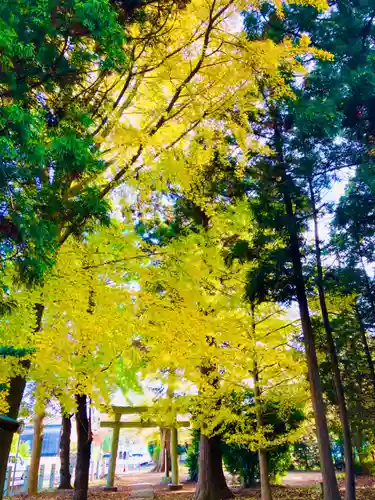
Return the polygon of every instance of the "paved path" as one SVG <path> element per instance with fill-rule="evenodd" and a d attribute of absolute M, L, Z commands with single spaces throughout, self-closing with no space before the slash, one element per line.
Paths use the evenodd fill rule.
<path fill-rule="evenodd" d="M 160 485 L 163 474 L 161 473 L 154 473 L 143 470 L 123 474 L 116 478 L 115 484 L 131 492 L 131 497 L 141 497 L 141 491 L 145 496 L 152 496 L 154 489 L 165 488 L 165 486 Z M 322 480 L 321 472 L 310 471 L 306 472 L 302 471 L 292 471 L 287 474 L 283 481 L 283 485 L 291 487 L 305 487 L 319 484 Z M 188 478 L 186 473 L 182 468 L 180 476 L 181 482 L 185 482 Z M 229 475 L 227 479 L 231 479 Z"/>
<path fill-rule="evenodd" d="M 132 485 L 130 489 L 130 498 L 142 498 L 153 497 L 154 495 L 154 487 L 152 484 L 148 483 L 144 483 L 140 484 Z"/>
<path fill-rule="evenodd" d="M 144 470 L 134 471 L 118 475 L 116 475 L 115 484 L 119 489 L 119 491 L 124 491 L 128 492 L 131 498 L 150 498 L 154 497 L 155 492 L 161 491 L 166 489 L 166 484 L 162 484 L 163 473 L 155 473 Z M 181 481 L 187 480 L 187 475 L 182 468 L 180 476 Z M 189 485 L 190 486 L 183 489 L 186 490 L 193 490 L 196 485 Z"/>
<path fill-rule="evenodd" d="M 322 480 L 321 472 L 315 471 L 291 471 L 286 476 L 283 481 L 283 485 L 287 486 L 296 487 L 302 487 L 311 486 L 315 484 L 319 484 Z"/>

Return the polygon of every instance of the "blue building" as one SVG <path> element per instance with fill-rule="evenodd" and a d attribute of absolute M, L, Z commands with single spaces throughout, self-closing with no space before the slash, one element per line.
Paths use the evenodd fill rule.
<path fill-rule="evenodd" d="M 41 457 L 53 457 L 58 456 L 59 452 L 59 445 L 61 428 L 61 424 L 46 424 L 44 427 L 42 448 L 41 453 Z M 28 444 L 30 452 L 31 453 L 33 437 L 33 426 L 27 425 L 24 429 L 20 437 L 20 442 Z"/>

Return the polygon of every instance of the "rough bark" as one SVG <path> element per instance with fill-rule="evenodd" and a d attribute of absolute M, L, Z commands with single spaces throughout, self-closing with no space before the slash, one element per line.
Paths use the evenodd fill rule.
<path fill-rule="evenodd" d="M 25 376 L 18 375 L 20 376 L 14 377 L 10 380 L 8 395 L 7 397 L 8 409 L 7 416 L 14 419 L 17 419 L 26 383 Z M 5 478 L 9 454 L 10 452 L 13 435 L 11 432 L 0 429 L 0 500 L 2 499 L 3 495 Z M 42 304 L 35 304 L 36 324 L 35 331 L 39 331 L 41 327 L 42 316 L 44 308 Z M 26 373 L 30 366 L 30 362 L 27 360 L 21 362 L 22 367 Z"/>
<path fill-rule="evenodd" d="M 7 414 L 7 416 L 17 420 L 20 405 L 26 382 L 24 376 L 18 376 L 11 379 L 7 401 L 9 408 Z M 7 467 L 8 459 L 11 447 L 13 436 L 12 432 L 0 429 L 0 500 L 3 495 L 5 478 Z M 24 366 L 27 370 L 29 367 L 29 362 L 25 362 Z"/>
<path fill-rule="evenodd" d="M 289 250 L 292 262 L 293 272 L 293 280 L 298 304 L 305 347 L 311 396 L 315 419 L 317 439 L 319 448 L 320 462 L 322 472 L 324 492 L 324 500 L 340 500 L 340 496 L 332 458 L 329 435 L 318 365 L 314 334 L 311 321 L 302 267 L 299 236 L 299 231 L 292 201 L 291 192 L 294 186 L 293 181 L 287 174 L 283 151 L 283 140 L 280 127 L 280 121 L 277 109 L 270 109 L 273 116 L 274 140 L 274 146 L 278 163 L 277 167 L 279 171 L 279 191 L 282 196 L 285 208 L 286 220 L 286 226 L 289 242 Z"/>
<path fill-rule="evenodd" d="M 21 403 L 24 390 L 25 390 L 26 380 L 25 376 L 19 375 L 10 379 L 8 395 L 7 397 L 8 409 L 7 416 L 11 418 L 17 419 Z M 3 498 L 4 485 L 6 472 L 10 450 L 12 443 L 13 435 L 11 432 L 0 429 L 0 500 Z M 40 304 L 35 304 L 35 310 L 36 324 L 35 331 L 37 332 L 41 329 L 44 305 Z M 30 367 L 30 361 L 24 360 L 20 362 L 22 367 L 26 373 Z"/>
<path fill-rule="evenodd" d="M 62 425 L 61 430 L 59 451 L 60 463 L 60 478 L 59 489 L 72 489 L 71 483 L 70 464 L 70 451 L 71 429 L 71 416 L 66 416 L 62 415 Z"/>
<path fill-rule="evenodd" d="M 38 488 L 38 475 L 41 455 L 43 440 L 43 424 L 45 415 L 44 412 L 38 414 L 34 417 L 33 428 L 34 433 L 33 436 L 31 458 L 28 481 L 28 495 L 36 495 Z"/>
<path fill-rule="evenodd" d="M 227 485 L 223 471 L 221 444 L 221 439 L 219 435 L 208 437 L 205 432 L 206 428 L 204 423 L 201 430 L 199 449 L 198 482 L 194 500 L 217 500 L 234 497 Z M 201 374 L 206 377 L 211 376 L 217 371 L 217 366 L 207 359 L 200 368 Z M 219 379 L 215 376 L 210 379 L 209 383 L 214 389 L 218 390 Z M 207 337 L 207 341 L 208 345 L 213 345 L 215 341 L 214 339 Z M 215 405 L 219 411 L 221 404 L 220 398 Z"/>
<path fill-rule="evenodd" d="M 287 175 L 283 171 L 282 182 L 282 190 L 287 218 L 287 227 L 289 235 L 290 249 L 293 267 L 293 275 L 300 315 L 307 360 L 311 397 L 314 411 L 322 474 L 323 478 L 324 494 L 324 500 L 340 500 L 340 496 L 333 463 L 330 444 L 329 435 L 318 365 L 314 334 L 311 322 L 302 268 L 298 228 L 289 189 L 291 184 Z"/>
<path fill-rule="evenodd" d="M 318 218 L 316 207 L 315 196 L 311 180 L 310 178 L 309 183 L 311 200 L 313 212 L 316 262 L 317 266 L 317 278 L 316 282 L 318 290 L 321 313 L 323 321 L 326 337 L 329 356 L 333 374 L 336 394 L 343 436 L 345 468 L 345 495 L 347 500 L 355 500 L 356 496 L 355 485 L 355 472 L 351 433 L 346 403 L 339 366 L 339 362 L 333 335 L 333 331 L 329 317 L 325 295 L 319 235 Z"/>
<path fill-rule="evenodd" d="M 222 461 L 222 454 L 220 445 L 221 441 L 219 436 L 208 437 L 202 432 L 200 437 L 199 454 L 199 474 L 198 483 L 195 495 L 195 500 L 217 500 L 235 497 L 231 491 L 227 486 L 223 470 Z"/>
<path fill-rule="evenodd" d="M 165 457 L 167 454 L 168 474 L 171 470 L 171 456 L 170 452 L 171 430 L 168 428 L 160 428 L 160 453 L 157 462 L 151 472 L 160 472 L 165 473 L 166 470 Z"/>
<path fill-rule="evenodd" d="M 75 415 L 77 432 L 77 458 L 75 480 L 73 500 L 87 500 L 88 493 L 89 471 L 91 451 L 91 446 L 92 438 L 90 421 L 89 421 L 87 413 L 87 395 L 76 395 L 77 410 Z"/>
<path fill-rule="evenodd" d="M 261 488 L 261 500 L 272 500 L 272 496 L 270 484 L 269 479 L 269 473 L 267 453 L 265 449 L 260 449 L 258 453 L 259 459 L 260 478 Z"/>

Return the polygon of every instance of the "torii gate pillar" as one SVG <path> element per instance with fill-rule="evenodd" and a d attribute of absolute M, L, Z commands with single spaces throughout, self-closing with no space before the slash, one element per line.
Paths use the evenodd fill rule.
<path fill-rule="evenodd" d="M 120 429 L 120 424 L 121 414 L 117 413 L 115 415 L 115 422 L 113 427 L 113 431 L 111 449 L 111 456 L 107 478 L 107 484 L 105 488 L 104 487 L 105 491 L 117 491 L 117 487 L 114 486 L 115 473 L 116 469 L 116 463 L 118 454 L 118 450 Z"/>
<path fill-rule="evenodd" d="M 176 426 L 171 428 L 171 460 L 172 478 L 172 482 L 169 486 L 169 489 L 174 491 L 182 489 L 182 485 L 179 482 L 179 476 L 178 453 L 177 447 L 178 443 L 178 431 Z"/>

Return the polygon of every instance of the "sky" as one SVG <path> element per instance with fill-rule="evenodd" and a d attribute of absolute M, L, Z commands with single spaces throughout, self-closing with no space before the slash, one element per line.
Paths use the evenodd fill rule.
<path fill-rule="evenodd" d="M 340 173 L 341 180 L 333 182 L 331 189 L 327 190 L 323 195 L 321 199 L 322 203 L 334 202 L 336 205 L 339 201 L 341 196 L 343 196 L 347 185 L 351 176 L 350 170 L 346 169 Z M 328 242 L 329 238 L 330 228 L 330 223 L 332 219 L 331 214 L 326 214 L 319 217 L 319 227 L 320 239 L 324 242 Z M 313 242 L 314 235 L 313 230 L 313 221 L 310 221 L 309 232 L 306 239 L 310 242 Z"/>

